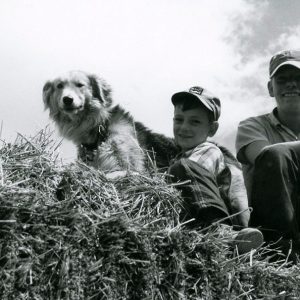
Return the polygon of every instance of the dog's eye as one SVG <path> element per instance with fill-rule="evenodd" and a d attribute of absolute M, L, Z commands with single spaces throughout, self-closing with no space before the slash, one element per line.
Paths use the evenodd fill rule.
<path fill-rule="evenodd" d="M 80 88 L 84 86 L 84 84 L 82 83 L 76 83 L 76 87 Z"/>
<path fill-rule="evenodd" d="M 58 83 L 57 86 L 58 89 L 62 89 L 63 87 L 63 83 Z"/>

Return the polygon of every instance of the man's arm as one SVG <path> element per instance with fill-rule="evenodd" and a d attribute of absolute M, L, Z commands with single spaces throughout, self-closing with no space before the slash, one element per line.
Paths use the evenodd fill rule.
<path fill-rule="evenodd" d="M 253 165 L 254 165 L 255 159 L 266 146 L 270 145 L 271 144 L 266 141 L 255 141 L 244 147 L 243 152 L 244 157 L 247 162 Z"/>
<path fill-rule="evenodd" d="M 252 117 L 240 122 L 238 129 L 236 140 L 236 144 L 237 158 L 240 163 L 247 165 L 254 165 L 255 160 L 257 157 L 266 146 L 270 145 L 268 138 L 268 134 L 265 127 L 265 121 L 263 120 L 263 116 L 259 117 Z"/>

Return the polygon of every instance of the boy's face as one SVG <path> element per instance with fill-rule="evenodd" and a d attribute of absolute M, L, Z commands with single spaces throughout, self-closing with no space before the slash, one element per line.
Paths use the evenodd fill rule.
<path fill-rule="evenodd" d="M 206 109 L 201 107 L 182 111 L 182 105 L 176 105 L 174 111 L 173 126 L 173 130 L 175 141 L 180 148 L 184 151 L 191 149 L 202 143 L 206 141 L 207 137 L 214 135 L 215 131 L 214 128 L 218 122 L 210 122 L 208 117 L 208 113 Z"/>
<path fill-rule="evenodd" d="M 278 107 L 282 111 L 289 113 L 296 113 L 300 114 L 300 71 L 298 68 L 288 65 L 287 65 L 280 68 L 275 74 L 272 78 L 269 83 L 269 92 L 271 96 L 275 97 Z"/>

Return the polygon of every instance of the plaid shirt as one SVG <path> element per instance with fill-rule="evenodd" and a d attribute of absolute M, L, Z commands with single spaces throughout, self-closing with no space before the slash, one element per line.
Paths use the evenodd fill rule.
<path fill-rule="evenodd" d="M 210 174 L 211 174 L 222 199 L 224 204 L 221 204 L 219 200 L 209 192 L 207 193 L 205 187 L 197 183 L 197 179 L 190 184 L 187 185 L 192 197 L 197 204 L 199 209 L 211 206 L 221 208 L 226 206 L 229 214 L 243 211 L 248 208 L 248 201 L 244 184 L 241 170 L 236 167 L 225 162 L 225 159 L 223 154 L 219 147 L 210 142 L 205 142 L 190 150 L 178 154 L 172 162 L 171 166 L 180 161 L 188 173 L 188 177 L 195 178 L 201 175 L 203 168 Z M 247 225 L 249 218 L 249 212 L 245 212 L 232 221 L 236 224 Z M 196 163 L 192 171 L 188 165 L 188 161 Z"/>
<path fill-rule="evenodd" d="M 208 142 L 204 142 L 191 150 L 181 153 L 174 159 L 176 160 L 182 158 L 187 158 L 197 163 L 202 167 L 212 174 L 217 178 L 226 167 L 223 154 L 219 148 L 215 144 Z"/>

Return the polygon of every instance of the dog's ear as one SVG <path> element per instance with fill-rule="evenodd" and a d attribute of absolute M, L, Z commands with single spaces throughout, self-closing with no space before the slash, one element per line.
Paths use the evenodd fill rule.
<path fill-rule="evenodd" d="M 43 100 L 45 107 L 45 109 L 49 108 L 50 104 L 50 97 L 53 91 L 53 83 L 51 81 L 47 81 L 44 86 L 43 89 Z"/>
<path fill-rule="evenodd" d="M 89 79 L 92 90 L 92 94 L 94 98 L 98 99 L 101 103 L 108 107 L 112 105 L 111 89 L 107 83 L 102 79 L 97 76 L 93 75 L 89 75 L 88 78 Z"/>

